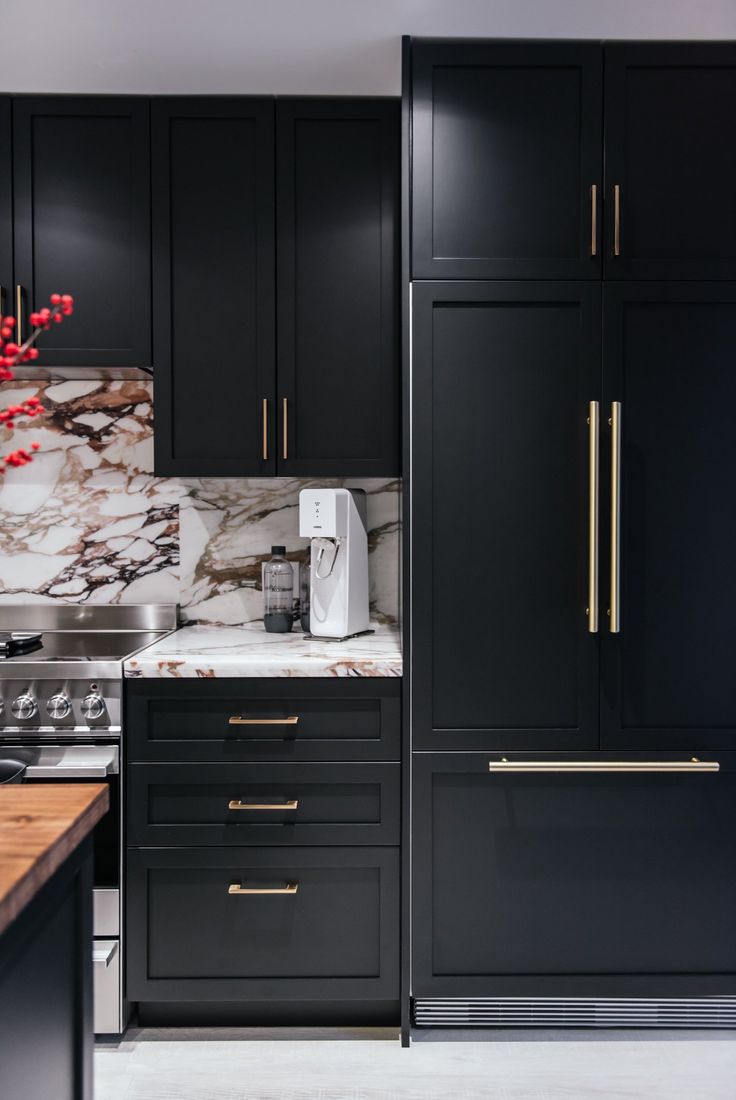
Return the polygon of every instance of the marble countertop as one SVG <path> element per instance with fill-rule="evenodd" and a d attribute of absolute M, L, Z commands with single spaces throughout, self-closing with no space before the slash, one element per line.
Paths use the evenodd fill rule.
<path fill-rule="evenodd" d="M 109 788 L 103 784 L 52 784 L 8 785 L 0 789 L 0 934 L 13 921 L 61 865 L 78 847 L 109 808 Z"/>
<path fill-rule="evenodd" d="M 374 634 L 339 642 L 309 637 L 296 630 L 289 634 L 268 634 L 260 624 L 241 626 L 192 625 L 183 627 L 125 662 L 124 675 L 131 678 L 311 677 L 393 677 L 402 675 L 401 635 L 398 627 L 376 626 Z"/>

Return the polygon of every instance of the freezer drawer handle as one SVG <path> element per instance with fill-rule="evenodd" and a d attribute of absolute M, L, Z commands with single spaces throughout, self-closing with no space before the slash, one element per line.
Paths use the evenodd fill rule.
<path fill-rule="evenodd" d="M 599 523 L 599 401 L 589 401 L 588 425 L 589 441 L 588 541 L 588 601 L 587 612 L 589 633 L 598 633 L 599 591 L 599 543 L 598 539 Z"/>
<path fill-rule="evenodd" d="M 289 884 L 284 887 L 248 887 L 238 883 L 231 883 L 228 889 L 228 895 L 296 895 L 298 888 L 298 884 Z"/>
<path fill-rule="evenodd" d="M 93 951 L 93 962 L 96 967 L 107 969 L 114 957 L 118 949 L 118 940 L 103 940 L 101 941 L 95 941 Z"/>
<path fill-rule="evenodd" d="M 297 724 L 299 720 L 299 716 L 292 716 L 284 718 L 249 718 L 237 715 L 229 716 L 229 725 L 285 725 L 292 726 Z"/>
<path fill-rule="evenodd" d="M 282 803 L 265 804 L 253 803 L 245 803 L 239 800 L 229 800 L 228 807 L 229 810 L 262 811 L 280 811 L 284 810 L 291 811 L 296 811 L 298 807 L 298 800 L 292 800 Z"/>
<path fill-rule="evenodd" d="M 660 773 L 718 773 L 721 765 L 716 761 L 702 761 L 694 757 L 687 761 L 619 761 L 597 760 L 559 761 L 510 761 L 506 758 L 489 762 L 489 772 L 546 773 L 606 773 L 615 772 L 624 773 L 637 772 Z"/>

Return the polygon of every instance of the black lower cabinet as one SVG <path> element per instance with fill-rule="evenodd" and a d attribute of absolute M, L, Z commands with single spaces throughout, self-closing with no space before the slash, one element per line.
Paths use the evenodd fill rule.
<path fill-rule="evenodd" d="M 398 848 L 227 848 L 131 849 L 128 853 L 128 998 L 139 1002 L 140 1020 L 274 1022 L 396 1022 L 398 1018 L 398 911 L 399 905 Z"/>
<path fill-rule="evenodd" d="M 414 762 L 413 996 L 421 1004 L 421 998 L 531 998 L 542 997 L 701 998 L 736 994 L 736 939 L 732 929 L 736 901 L 736 752 L 719 755 L 720 771 L 564 773 L 489 773 L 489 760 L 500 761 L 499 754 L 415 754 Z M 688 762 L 687 754 L 658 754 L 656 763 Z M 570 754 L 544 755 L 536 760 L 569 762 Z M 596 753 L 598 766 L 623 757 Z M 642 753 L 628 753 L 626 762 L 642 762 Z"/>
<path fill-rule="evenodd" d="M 0 938 L 0 1094 L 4 1100 L 37 1100 L 46 1097 L 56 1100 L 93 1100 L 92 929 L 92 843 L 88 839 L 61 867 Z"/>

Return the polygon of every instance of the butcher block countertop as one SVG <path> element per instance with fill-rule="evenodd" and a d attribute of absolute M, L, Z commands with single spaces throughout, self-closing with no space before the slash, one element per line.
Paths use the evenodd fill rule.
<path fill-rule="evenodd" d="M 9 785 L 0 786 L 0 935 L 9 926 L 65 861 L 81 844 L 109 808 L 109 792 L 105 784 L 66 784 L 46 783 Z"/>

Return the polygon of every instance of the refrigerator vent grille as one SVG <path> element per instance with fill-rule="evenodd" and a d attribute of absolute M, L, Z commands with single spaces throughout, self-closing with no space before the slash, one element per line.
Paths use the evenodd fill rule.
<path fill-rule="evenodd" d="M 520 1028 L 524 1027 L 615 1028 L 736 1028 L 736 996 L 673 999 L 611 998 L 481 998 L 464 1000 L 419 998 L 414 1001 L 414 1024 L 418 1027 L 455 1027 L 459 1028 L 492 1027 Z"/>

